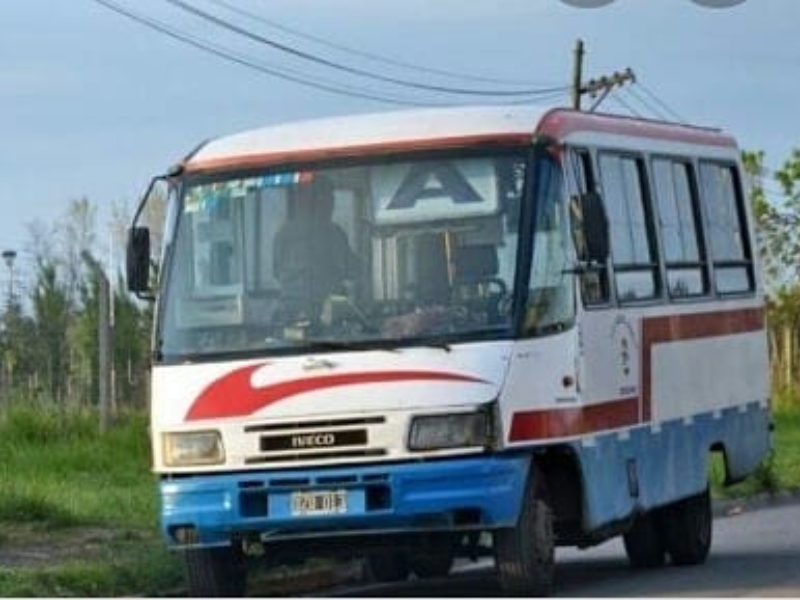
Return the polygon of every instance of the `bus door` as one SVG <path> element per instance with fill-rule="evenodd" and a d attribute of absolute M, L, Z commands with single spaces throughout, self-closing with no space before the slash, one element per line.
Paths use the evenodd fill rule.
<path fill-rule="evenodd" d="M 579 278 L 580 388 L 583 406 L 582 434 L 591 435 L 607 430 L 635 425 L 644 418 L 640 394 L 641 369 L 640 306 L 656 293 L 654 277 L 655 255 L 647 239 L 647 229 L 641 190 L 642 167 L 638 159 L 591 152 L 587 149 L 572 148 L 565 154 L 567 190 L 572 199 L 588 192 L 596 192 L 600 194 L 609 223 L 610 253 L 606 264 L 583 264 Z M 573 211 L 573 234 L 577 246 L 581 248 L 583 231 L 582 215 Z M 599 161 L 604 169 L 600 178 L 595 168 Z"/>

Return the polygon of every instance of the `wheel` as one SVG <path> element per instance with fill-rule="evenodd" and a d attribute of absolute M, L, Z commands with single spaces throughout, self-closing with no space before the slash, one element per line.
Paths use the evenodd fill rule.
<path fill-rule="evenodd" d="M 713 520 L 710 493 L 708 488 L 703 492 L 697 495 L 667 506 L 662 511 L 661 517 L 664 534 L 665 547 L 675 565 L 695 565 L 704 563 L 709 553 L 712 540 L 712 524 Z"/>
<path fill-rule="evenodd" d="M 409 557 L 410 566 L 415 575 L 420 578 L 444 577 L 448 575 L 453 565 L 455 556 L 455 547 L 453 539 L 449 534 L 438 534 L 423 540 L 419 547 L 416 547 Z"/>
<path fill-rule="evenodd" d="M 523 500 L 522 509 L 516 527 L 498 530 L 494 534 L 495 560 L 501 586 L 504 592 L 510 595 L 523 595 L 546 596 L 552 592 L 555 565 L 554 560 L 554 538 L 552 512 L 547 502 L 545 488 L 536 471 L 532 469 Z"/>
<path fill-rule="evenodd" d="M 188 589 L 188 595 L 195 597 L 241 597 L 245 595 L 247 584 L 247 572 L 245 558 L 241 551 L 232 547 L 225 548 L 195 549 L 188 549 L 184 551 Z"/>
<path fill-rule="evenodd" d="M 653 568 L 661 566 L 665 563 L 666 555 L 665 545 L 658 516 L 655 512 L 647 512 L 636 517 L 632 527 L 623 537 L 624 546 L 631 566 L 635 568 Z"/>
<path fill-rule="evenodd" d="M 397 552 L 383 553 L 368 555 L 367 560 L 368 570 L 371 575 L 373 580 L 380 582 L 394 582 L 403 581 L 408 578 L 411 570 L 408 558 L 405 554 Z"/>

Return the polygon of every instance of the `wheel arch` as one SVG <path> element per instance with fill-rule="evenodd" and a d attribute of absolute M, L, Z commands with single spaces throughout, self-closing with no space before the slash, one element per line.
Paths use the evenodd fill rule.
<path fill-rule="evenodd" d="M 584 536 L 583 530 L 585 503 L 584 482 L 578 456 L 572 447 L 566 444 L 549 447 L 534 454 L 532 462 L 532 471 L 544 480 L 548 503 L 553 514 L 556 539 L 558 543 L 573 543 Z"/>
<path fill-rule="evenodd" d="M 722 483 L 726 486 L 736 482 L 732 477 L 730 469 L 730 463 L 728 453 L 728 449 L 726 445 L 723 441 L 716 441 L 709 446 L 708 454 L 709 476 L 713 479 L 714 475 L 721 469 L 722 475 Z"/>

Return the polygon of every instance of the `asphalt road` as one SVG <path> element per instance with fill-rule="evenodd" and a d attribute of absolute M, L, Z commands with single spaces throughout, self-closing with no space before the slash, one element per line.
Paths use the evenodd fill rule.
<path fill-rule="evenodd" d="M 738 596 L 800 596 L 800 501 L 793 499 L 756 507 L 733 507 L 727 515 L 715 519 L 713 544 L 710 557 L 705 565 L 693 567 L 665 567 L 653 570 L 633 570 L 628 566 L 621 540 L 615 539 L 595 548 L 582 551 L 566 548 L 557 550 L 556 596 L 626 597 L 659 596 L 727 597 Z M 350 597 L 490 597 L 503 595 L 496 580 L 491 559 L 474 564 L 461 563 L 449 578 L 426 581 L 410 581 L 397 585 L 373 585 L 324 590 L 323 595 Z"/>

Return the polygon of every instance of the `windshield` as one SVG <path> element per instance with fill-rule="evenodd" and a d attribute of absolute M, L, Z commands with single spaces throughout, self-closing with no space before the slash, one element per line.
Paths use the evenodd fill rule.
<path fill-rule="evenodd" d="M 440 343 L 506 331 L 511 329 L 511 293 L 515 270 L 519 213 L 526 169 L 525 156 L 506 152 L 492 155 L 463 155 L 335 167 L 270 171 L 187 182 L 170 244 L 170 260 L 164 283 L 164 302 L 160 311 L 160 343 L 163 356 L 180 356 L 260 350 L 288 351 L 317 344 L 329 347 L 385 343 L 400 345 L 414 341 Z"/>

